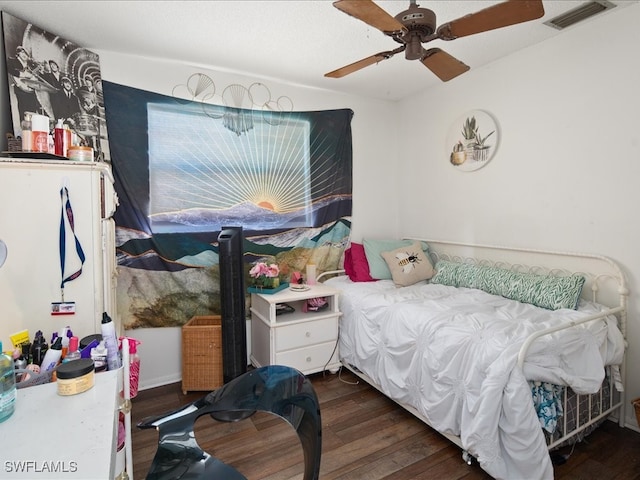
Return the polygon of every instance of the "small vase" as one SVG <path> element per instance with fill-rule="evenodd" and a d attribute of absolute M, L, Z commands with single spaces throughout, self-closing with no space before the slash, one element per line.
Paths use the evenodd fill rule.
<path fill-rule="evenodd" d="M 266 277 L 262 276 L 264 277 L 259 277 L 255 279 L 255 286 L 259 288 L 272 289 L 278 288 L 280 284 L 280 280 L 279 277 Z"/>

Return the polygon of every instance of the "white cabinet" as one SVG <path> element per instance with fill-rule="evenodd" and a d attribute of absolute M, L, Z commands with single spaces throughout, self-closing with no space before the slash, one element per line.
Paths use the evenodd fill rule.
<path fill-rule="evenodd" d="M 286 365 L 297 369 L 306 375 L 324 370 L 337 371 L 340 365 L 337 343 L 338 339 L 338 325 L 340 313 L 338 306 L 338 291 L 323 285 L 312 285 L 309 290 L 302 292 L 286 289 L 274 294 L 251 294 L 251 362 L 256 367 L 267 365 Z M 304 311 L 303 307 L 308 299 L 323 297 L 328 303 L 327 307 L 319 311 Z M 294 309 L 293 312 L 277 314 L 277 305 L 286 304 Z"/>
<path fill-rule="evenodd" d="M 6 261 L 0 271 L 0 304 L 2 308 L 2 320 L 0 324 L 0 339 L 7 346 L 11 334 L 27 329 L 32 337 L 40 329 L 47 337 L 68 325 L 79 339 L 100 332 L 102 313 L 107 312 L 116 324 L 116 331 L 120 332 L 119 317 L 116 313 L 116 257 L 114 215 L 118 200 L 114 190 L 112 170 L 108 164 L 100 162 L 78 162 L 62 160 L 46 160 L 14 159 L 2 157 L 0 161 L 0 203 L 3 207 L 0 216 L 0 237 L 7 246 L 8 253 Z M 65 276 L 70 276 L 82 265 L 82 272 L 78 277 L 65 283 L 64 301 L 75 303 L 75 313 L 71 315 L 52 315 L 52 302 L 63 302 L 61 289 L 60 234 L 62 206 L 61 188 L 67 186 L 74 222 L 73 232 L 66 219 L 66 259 Z M 74 233 L 85 255 L 83 265 L 74 243 Z"/>

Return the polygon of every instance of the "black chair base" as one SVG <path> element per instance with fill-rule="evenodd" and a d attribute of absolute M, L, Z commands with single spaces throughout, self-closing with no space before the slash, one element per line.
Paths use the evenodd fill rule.
<path fill-rule="evenodd" d="M 317 480 L 319 476 L 321 453 L 321 420 L 318 400 L 310 381 L 297 370 L 286 366 L 272 365 L 253 370 L 239 376 L 223 386 L 198 400 L 170 413 L 145 418 L 138 424 L 138 428 L 156 428 L 159 432 L 158 447 L 146 480 L 248 480 L 241 473 L 202 450 L 195 440 L 194 423 L 200 417 L 208 413 L 216 421 L 233 422 L 248 418 L 257 411 L 268 412 L 279 416 L 288 422 L 296 431 L 303 447 L 304 459 L 304 480 Z"/>

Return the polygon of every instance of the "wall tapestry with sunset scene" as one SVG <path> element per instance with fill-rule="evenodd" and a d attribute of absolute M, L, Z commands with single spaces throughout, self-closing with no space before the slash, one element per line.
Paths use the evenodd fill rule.
<path fill-rule="evenodd" d="M 118 272 L 117 287 L 118 313 L 126 329 L 181 326 L 193 316 L 220 314 L 218 254 L 217 239 L 221 228 L 237 226 L 244 228 L 245 273 L 256 260 L 264 258 L 279 263 L 284 282 L 292 271 L 304 271 L 307 263 L 315 263 L 319 272 L 338 268 L 350 234 L 352 174 L 351 110 L 281 113 L 234 109 L 186 101 L 104 81 L 105 106 L 109 128 L 112 164 L 119 204 L 115 217 Z M 239 134 L 228 127 L 239 122 L 248 130 Z"/>

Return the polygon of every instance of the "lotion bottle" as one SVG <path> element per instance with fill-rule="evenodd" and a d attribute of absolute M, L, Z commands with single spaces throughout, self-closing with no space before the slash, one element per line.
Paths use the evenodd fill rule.
<path fill-rule="evenodd" d="M 54 129 L 54 151 L 55 155 L 60 156 L 65 156 L 67 146 L 69 145 L 65 145 L 65 132 L 63 123 L 63 119 L 58 119 L 57 123 Z"/>
<path fill-rule="evenodd" d="M 47 351 L 42 362 L 41 366 L 41 372 L 45 372 L 53 370 L 57 366 L 60 361 L 62 353 L 62 338 L 58 336 L 55 340 L 52 346 Z"/>
<path fill-rule="evenodd" d="M 33 141 L 32 126 L 31 113 L 25 112 L 23 121 L 21 123 L 21 127 L 22 151 L 29 152 L 33 151 Z"/>

